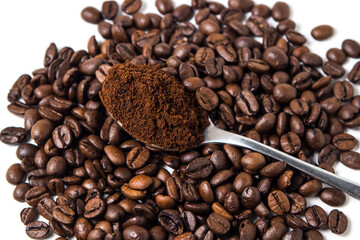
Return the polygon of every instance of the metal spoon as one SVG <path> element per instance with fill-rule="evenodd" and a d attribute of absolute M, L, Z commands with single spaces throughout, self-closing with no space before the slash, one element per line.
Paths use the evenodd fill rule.
<path fill-rule="evenodd" d="M 274 159 L 286 162 L 289 165 L 321 181 L 341 190 L 354 197 L 360 200 L 360 185 L 354 182 L 339 176 L 323 169 L 301 160 L 283 152 L 271 147 L 246 137 L 217 128 L 209 118 L 210 125 L 204 129 L 204 141 L 200 145 L 212 143 L 224 144 L 228 144 L 249 149 L 260 153 L 270 157 Z M 168 151 L 177 151 L 172 149 L 164 149 L 160 147 L 150 144 L 151 146 Z M 121 127 L 123 125 L 119 122 L 118 122 Z"/>

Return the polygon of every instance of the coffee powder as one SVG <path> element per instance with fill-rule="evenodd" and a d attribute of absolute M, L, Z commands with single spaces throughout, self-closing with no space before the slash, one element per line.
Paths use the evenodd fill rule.
<path fill-rule="evenodd" d="M 110 69 L 109 73 L 104 82 L 100 95 L 102 101 L 107 110 L 110 112 L 114 119 L 120 122 L 125 130 L 134 137 L 144 142 L 158 146 L 165 149 L 174 149 L 182 151 L 195 146 L 203 140 L 202 132 L 208 123 L 206 113 L 202 108 L 196 105 L 196 98 L 189 93 L 185 91 L 184 86 L 173 76 L 161 70 L 159 66 L 149 65 L 134 65 L 127 61 L 125 64 L 117 64 Z"/>

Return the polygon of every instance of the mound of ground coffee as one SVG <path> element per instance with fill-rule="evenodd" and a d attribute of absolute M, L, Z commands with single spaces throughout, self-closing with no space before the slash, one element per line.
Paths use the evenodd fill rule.
<path fill-rule="evenodd" d="M 105 80 L 100 95 L 101 99 L 106 109 L 110 112 L 114 119 L 120 122 L 125 130 L 134 137 L 142 141 L 167 149 L 174 149 L 182 151 L 193 147 L 200 143 L 203 139 L 202 131 L 208 123 L 206 113 L 203 109 L 196 104 L 195 98 L 185 91 L 184 87 L 176 78 L 161 70 L 159 66 L 149 65 L 134 65 L 127 61 L 125 64 L 117 64 L 110 69 L 109 74 Z"/>

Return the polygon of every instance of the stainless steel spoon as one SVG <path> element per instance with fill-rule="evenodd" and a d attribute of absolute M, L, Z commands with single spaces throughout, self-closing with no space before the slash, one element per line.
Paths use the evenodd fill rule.
<path fill-rule="evenodd" d="M 204 141 L 200 145 L 212 143 L 223 144 L 228 144 L 249 149 L 260 153 L 270 157 L 277 160 L 286 162 L 289 165 L 333 187 L 337 188 L 358 199 L 360 199 L 360 185 L 352 181 L 339 176 L 323 169 L 301 160 L 283 152 L 271 147 L 246 137 L 223 130 L 218 128 L 214 125 L 209 118 L 210 125 L 204 129 Z M 172 149 L 164 149 L 154 145 L 150 144 L 153 147 L 169 151 L 176 151 Z M 120 126 L 122 126 L 120 122 L 118 122 Z"/>

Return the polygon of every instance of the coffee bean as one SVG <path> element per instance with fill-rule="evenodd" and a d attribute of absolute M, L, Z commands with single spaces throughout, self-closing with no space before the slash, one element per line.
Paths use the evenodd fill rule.
<path fill-rule="evenodd" d="M 286 33 L 286 37 L 288 40 L 290 42 L 296 45 L 304 45 L 302 44 L 306 43 L 307 39 L 300 33 L 292 29 L 289 29 Z"/>
<path fill-rule="evenodd" d="M 342 191 L 335 188 L 324 188 L 321 192 L 319 196 L 322 201 L 331 206 L 340 206 L 344 204 L 346 200 L 346 196 Z"/>
<path fill-rule="evenodd" d="M 50 228 L 49 230 L 49 225 L 44 222 L 39 221 L 35 221 L 28 224 L 27 223 L 26 230 L 26 234 L 31 238 L 36 239 L 40 239 L 44 238 L 48 235 Z"/>
<path fill-rule="evenodd" d="M 353 67 L 349 74 L 348 75 L 349 80 L 354 83 L 358 83 L 360 80 L 360 62 L 357 62 Z"/>
<path fill-rule="evenodd" d="M 184 231 L 184 226 L 183 222 L 180 217 L 180 214 L 175 210 L 170 209 L 166 209 L 164 210 L 163 210 L 159 213 L 158 218 L 159 223 L 163 226 L 164 229 L 170 233 L 177 235 L 182 234 Z"/>
<path fill-rule="evenodd" d="M 95 218 L 102 214 L 105 210 L 106 207 L 104 202 L 102 199 L 98 198 L 95 198 L 91 199 L 86 203 L 85 208 L 84 217 L 91 219 L 91 218 Z"/>
<path fill-rule="evenodd" d="M 308 208 L 305 213 L 305 217 L 310 226 L 314 228 L 319 229 L 323 227 L 327 224 L 327 216 L 324 210 L 320 207 L 316 205 L 313 206 Z"/>
<path fill-rule="evenodd" d="M 332 48 L 327 51 L 326 56 L 327 57 L 329 61 L 331 61 L 335 62 L 339 64 L 343 64 L 346 61 L 347 57 L 343 50 L 336 48 Z"/>
<path fill-rule="evenodd" d="M 186 168 L 186 175 L 191 178 L 194 179 L 200 179 L 205 178 L 210 175 L 213 169 L 213 164 L 206 158 L 197 158 L 188 164 Z"/>
<path fill-rule="evenodd" d="M 281 21 L 286 19 L 289 18 L 290 13 L 290 9 L 288 5 L 286 3 L 282 2 L 276 2 L 272 9 L 272 17 L 277 21 Z"/>
<path fill-rule="evenodd" d="M 9 183 L 12 184 L 16 185 L 22 183 L 24 180 L 26 175 L 22 168 L 20 164 L 12 164 L 8 169 L 6 173 L 6 178 Z"/>
<path fill-rule="evenodd" d="M 206 218 L 206 223 L 210 230 L 216 234 L 217 235 L 224 235 L 229 232 L 230 228 L 230 222 L 224 217 L 219 214 L 215 213 L 211 213 L 207 219 Z"/>
<path fill-rule="evenodd" d="M 137 12 L 140 8 L 142 4 L 141 0 L 125 0 L 122 5 L 121 8 L 121 10 L 128 14 L 133 14 Z"/>
<path fill-rule="evenodd" d="M 285 194 L 281 191 L 280 190 L 276 190 L 274 191 L 273 191 L 269 194 L 267 199 L 268 205 L 271 211 L 277 215 L 282 215 L 290 211 L 290 204 L 289 200 Z"/>
<path fill-rule="evenodd" d="M 87 22 L 95 24 L 99 23 L 102 17 L 100 12 L 96 9 L 92 7 L 86 7 L 81 13 L 81 17 Z"/>
<path fill-rule="evenodd" d="M 150 238 L 149 232 L 143 227 L 135 225 L 132 225 L 125 228 L 122 234 L 123 239 L 126 240 L 130 240 L 136 238 L 145 240 L 149 240 Z"/>
<path fill-rule="evenodd" d="M 355 41 L 350 39 L 347 39 L 343 41 L 342 45 L 342 49 L 347 55 L 348 56 L 354 58 L 358 58 L 360 53 L 360 47 L 359 43 Z"/>
<path fill-rule="evenodd" d="M 270 47 L 265 50 L 263 54 L 263 58 L 270 66 L 271 67 L 276 70 L 282 70 L 286 68 L 289 64 L 289 59 L 286 55 L 280 48 L 276 47 Z"/>
<path fill-rule="evenodd" d="M 32 222 L 37 218 L 38 214 L 37 209 L 33 207 L 28 207 L 30 208 L 25 208 L 21 211 L 20 216 L 22 222 L 26 225 Z"/>
<path fill-rule="evenodd" d="M 342 133 L 333 137 L 333 143 L 335 147 L 341 151 L 348 151 L 352 150 L 355 146 L 357 141 L 356 140 L 352 135 L 346 133 Z"/>
<path fill-rule="evenodd" d="M 321 190 L 322 188 L 322 183 L 317 180 L 310 180 L 299 187 L 298 192 L 304 196 L 306 197 L 307 196 L 317 195 Z"/>
<path fill-rule="evenodd" d="M 117 2 L 113 1 L 105 1 L 102 6 L 102 10 L 101 11 L 103 18 L 108 19 L 112 19 L 117 15 L 118 11 L 118 6 Z"/>
<path fill-rule="evenodd" d="M 208 111 L 210 111 L 216 108 L 219 102 L 219 100 L 216 94 L 210 89 L 206 87 L 200 87 L 196 92 L 196 97 L 198 102 L 201 107 Z"/>
<path fill-rule="evenodd" d="M 328 226 L 333 233 L 337 234 L 341 234 L 345 232 L 347 228 L 348 222 L 348 220 L 345 214 L 342 212 L 335 209 L 329 213 L 328 220 Z"/>
<path fill-rule="evenodd" d="M 266 230 L 262 237 L 262 239 L 267 240 L 275 239 L 279 239 L 285 234 L 286 230 L 286 226 L 282 223 L 275 223 Z"/>
<path fill-rule="evenodd" d="M 4 129 L 3 129 L 0 134 L 0 140 L 5 143 L 10 144 L 15 144 L 20 143 L 26 139 L 27 138 L 27 134 L 25 130 L 26 129 L 15 127 L 8 127 Z"/>
<path fill-rule="evenodd" d="M 325 40 L 331 37 L 332 36 L 334 31 L 332 27 L 328 25 L 320 25 L 312 29 L 311 34 L 316 40 Z"/>

